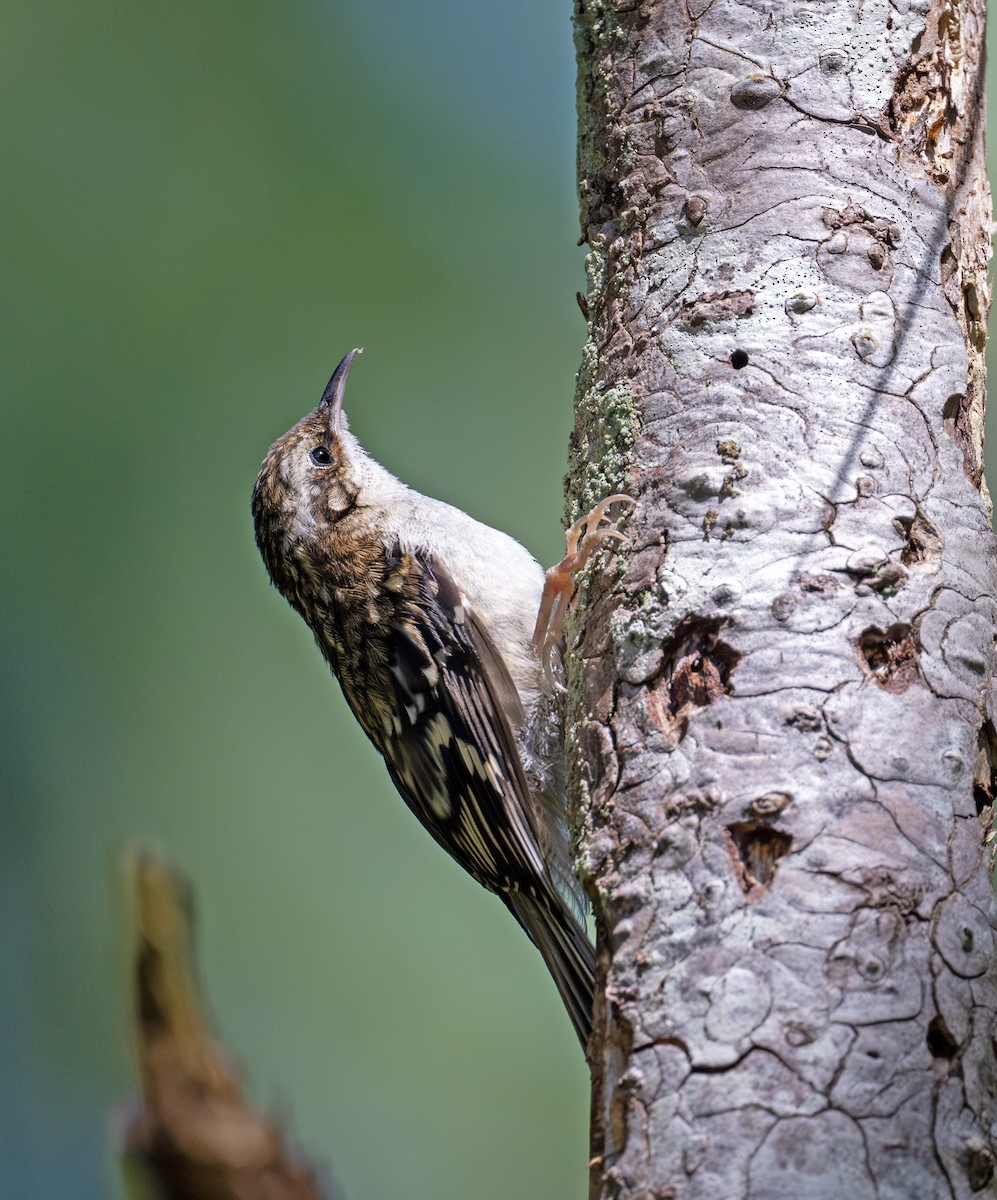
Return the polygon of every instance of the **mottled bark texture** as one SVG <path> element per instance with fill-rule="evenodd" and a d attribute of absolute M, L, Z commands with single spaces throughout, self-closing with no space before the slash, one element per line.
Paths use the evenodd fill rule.
<path fill-rule="evenodd" d="M 995 915 L 989 865 L 996 561 L 980 461 L 990 201 L 982 173 L 981 4 L 930 0 L 698 0 L 611 4 L 578 0 L 581 205 L 589 268 L 588 329 L 568 487 L 573 514 L 608 492 L 628 490 L 637 498 L 618 572 L 592 576 L 575 621 L 568 675 L 582 871 L 596 906 L 605 997 L 596 1018 L 593 1195 L 648 1200 L 912 1200 L 995 1196 Z"/>

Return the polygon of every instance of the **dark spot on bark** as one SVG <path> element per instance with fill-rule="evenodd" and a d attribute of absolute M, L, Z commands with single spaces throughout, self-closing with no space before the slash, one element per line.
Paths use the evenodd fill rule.
<path fill-rule="evenodd" d="M 742 349 L 735 349 L 730 356 L 730 360 L 732 367 L 736 370 L 742 369 L 748 365 L 749 359 L 747 352 Z"/>
<path fill-rule="evenodd" d="M 871 577 L 866 580 L 866 584 L 869 589 L 883 595 L 895 595 L 907 582 L 907 573 L 903 567 L 895 563 L 887 563 Z"/>
<path fill-rule="evenodd" d="M 703 519 L 704 540 L 709 541 L 713 530 L 719 517 L 719 510 L 710 507 L 706 512 Z"/>
<path fill-rule="evenodd" d="M 589 311 L 586 297 L 580 292 L 576 290 L 576 301 L 584 319 L 588 322 L 589 316 Z"/>
<path fill-rule="evenodd" d="M 725 476 L 718 494 L 720 499 L 733 498 L 741 494 L 736 487 L 736 483 L 745 478 L 749 472 L 742 463 L 735 463 L 729 473 Z"/>
<path fill-rule="evenodd" d="M 737 604 L 743 593 L 739 584 L 732 582 L 719 582 L 711 593 L 712 600 L 720 608 L 730 608 Z"/>
<path fill-rule="evenodd" d="M 705 216 L 707 211 L 707 202 L 702 196 L 690 196 L 686 198 L 683 208 L 683 212 L 690 225 L 697 226 L 701 223 Z"/>
<path fill-rule="evenodd" d="M 861 228 L 881 243 L 895 245 L 899 244 L 902 233 L 897 225 L 882 217 L 876 217 L 860 206 L 849 204 L 842 209 L 826 208 L 822 210 L 822 219 L 826 227 L 833 230 L 856 226 Z"/>
<path fill-rule="evenodd" d="M 947 283 L 955 273 L 958 268 L 958 254 L 951 241 L 943 249 L 940 256 L 940 263 L 943 283 Z"/>
<path fill-rule="evenodd" d="M 797 575 L 797 581 L 801 590 L 805 592 L 829 596 L 835 594 L 839 589 L 839 583 L 829 574 L 802 572 Z"/>
<path fill-rule="evenodd" d="M 694 500 L 706 501 L 714 496 L 717 490 L 715 482 L 705 472 L 694 474 L 683 480 L 673 481 Z"/>
<path fill-rule="evenodd" d="M 661 666 L 648 685 L 646 696 L 647 711 L 652 723 L 661 731 L 680 740 L 685 737 L 690 717 L 731 692 L 730 678 L 741 656 L 729 645 L 721 641 L 719 635 L 726 621 L 717 618 L 705 619 L 689 617 L 679 623 L 672 636 L 663 643 Z"/>
<path fill-rule="evenodd" d="M 862 595 L 871 592 L 877 592 L 881 595 L 888 596 L 895 595 L 907 583 L 907 573 L 899 563 L 881 562 L 875 564 L 852 566 L 846 566 L 846 571 L 858 581 L 855 585 L 855 593 Z"/>
<path fill-rule="evenodd" d="M 951 421 L 957 420 L 964 404 L 966 399 L 965 394 L 952 394 L 947 399 L 943 407 L 943 421 L 947 423 Z"/>
<path fill-rule="evenodd" d="M 683 304 L 679 310 L 678 321 L 687 328 L 696 329 L 708 324 L 715 324 L 725 320 L 740 318 L 751 314 L 754 308 L 755 294 L 752 290 L 726 290 L 718 292 L 705 293 Z"/>
<path fill-rule="evenodd" d="M 791 1022 L 785 1026 L 784 1031 L 785 1040 L 790 1046 L 799 1047 L 813 1043 L 819 1035 L 816 1029 L 803 1023 Z"/>
<path fill-rule="evenodd" d="M 929 1023 L 926 1040 L 929 1051 L 933 1057 L 947 1060 L 951 1060 L 957 1052 L 959 1047 L 948 1028 L 944 1018 L 937 1014 Z"/>
<path fill-rule="evenodd" d="M 859 663 L 865 673 L 873 678 L 879 686 L 892 693 L 903 693 L 917 678 L 918 649 L 911 626 L 904 623 L 896 623 L 884 631 L 875 626 L 867 628 L 859 637 L 857 644 Z"/>
<path fill-rule="evenodd" d="M 951 394 L 943 407 L 943 426 L 962 455 L 964 471 L 975 487 L 979 487 L 983 471 L 980 450 L 971 432 L 969 422 L 970 401 L 966 394 Z"/>
<path fill-rule="evenodd" d="M 978 753 L 974 768 L 973 784 L 974 800 L 978 816 L 982 816 L 987 810 L 992 808 L 997 784 L 994 769 L 994 750 L 997 745 L 997 732 L 990 721 L 984 721 L 978 735 Z"/>
<path fill-rule="evenodd" d="M 885 251 L 881 245 L 877 244 L 873 244 L 868 247 L 866 253 L 869 261 L 874 270 L 882 270 L 886 263 L 887 259 Z"/>
<path fill-rule="evenodd" d="M 925 888 L 909 880 L 898 878 L 896 873 L 884 866 L 862 868 L 856 874 L 855 879 L 867 892 L 869 907 L 886 908 L 904 915 L 909 915 L 916 912 L 923 898 Z"/>
<path fill-rule="evenodd" d="M 822 717 L 820 712 L 816 709 L 808 707 L 802 707 L 793 711 L 786 720 L 786 724 L 803 732 L 816 732 L 822 728 Z"/>
<path fill-rule="evenodd" d="M 937 528 L 918 505 L 912 518 L 895 518 L 894 526 L 905 538 L 906 544 L 899 556 L 904 566 L 925 569 L 933 569 L 939 560 L 943 544 L 941 536 Z"/>
<path fill-rule="evenodd" d="M 735 83 L 730 92 L 731 103 L 739 109 L 756 110 L 764 107 L 781 94 L 782 89 L 778 81 L 769 76 L 754 74 Z"/>
<path fill-rule="evenodd" d="M 840 50 L 833 49 L 820 54 L 818 61 L 822 73 L 829 75 L 835 75 L 844 72 L 848 65 L 848 57 Z"/>
<path fill-rule="evenodd" d="M 792 840 L 789 836 L 760 820 L 753 820 L 730 824 L 727 829 L 736 858 L 735 866 L 739 883 L 745 893 L 768 886 L 775 874 L 778 863 L 791 849 Z"/>
<path fill-rule="evenodd" d="M 778 792 L 770 792 L 751 801 L 747 809 L 749 817 L 758 820 L 771 819 L 785 810 L 792 802 L 792 797 L 786 793 Z"/>
<path fill-rule="evenodd" d="M 980 1191 L 990 1183 L 994 1176 L 994 1160 L 990 1151 L 985 1146 L 975 1145 L 969 1148 L 967 1155 L 967 1166 L 968 1180 L 972 1191 L 976 1192 Z"/>
<path fill-rule="evenodd" d="M 797 602 L 795 597 L 791 594 L 787 593 L 783 593 L 775 597 L 770 607 L 774 619 L 782 623 L 788 620 L 795 610 Z"/>
<path fill-rule="evenodd" d="M 898 563 L 890 561 L 888 557 L 877 549 L 864 552 L 857 552 L 849 557 L 845 565 L 846 572 L 856 580 L 855 591 L 860 595 L 873 591 L 886 595 L 894 594 L 903 587 L 907 579 L 907 571 Z"/>

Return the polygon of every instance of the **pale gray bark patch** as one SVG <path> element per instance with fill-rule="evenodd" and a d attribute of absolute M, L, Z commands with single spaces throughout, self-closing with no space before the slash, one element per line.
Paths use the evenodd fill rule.
<path fill-rule="evenodd" d="M 978 468 L 980 237 L 990 205 L 977 160 L 981 132 L 960 109 L 961 134 L 931 132 L 940 78 L 949 96 L 976 97 L 976 9 L 962 11 L 959 70 L 940 5 L 829 0 L 777 9 L 739 2 L 607 4 L 579 0 L 582 224 L 589 247 L 589 323 L 569 484 L 571 511 L 623 486 L 637 497 L 629 553 L 583 593 L 586 624 L 568 658 L 576 786 L 583 815 L 580 863 L 597 911 L 605 985 L 595 1046 L 594 1195 L 635 1198 L 966 1198 L 996 1194 L 995 911 L 982 813 L 992 798 L 995 554 Z M 601 419 L 600 397 L 613 395 L 611 430 Z"/>

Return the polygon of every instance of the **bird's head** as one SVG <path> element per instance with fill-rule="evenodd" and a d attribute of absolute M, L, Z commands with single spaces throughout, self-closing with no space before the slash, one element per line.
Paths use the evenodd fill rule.
<path fill-rule="evenodd" d="M 349 431 L 342 407 L 347 379 L 360 349 L 353 349 L 344 357 L 331 378 L 317 407 L 275 442 L 266 455 L 253 491 L 252 508 L 257 542 L 272 578 L 278 582 L 284 560 L 297 549 L 322 540 L 323 532 L 356 507 L 362 488 L 365 455 Z"/>

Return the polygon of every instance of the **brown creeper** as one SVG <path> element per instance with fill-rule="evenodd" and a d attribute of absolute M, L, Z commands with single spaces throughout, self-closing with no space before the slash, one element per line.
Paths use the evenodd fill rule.
<path fill-rule="evenodd" d="M 481 884 L 501 897 L 541 952 L 584 1046 L 591 1031 L 594 953 L 584 928 L 585 899 L 570 867 L 566 826 L 560 704 L 547 667 L 573 573 L 612 530 L 602 529 L 607 500 L 569 536 L 569 555 L 549 574 L 514 540 L 440 501 L 417 494 L 369 458 L 348 429 L 342 406 L 344 389 L 357 349 L 341 361 L 316 408 L 270 447 L 251 499 L 257 543 L 273 583 L 308 624 L 364 731 L 380 752 L 402 798 L 441 846 Z"/>

